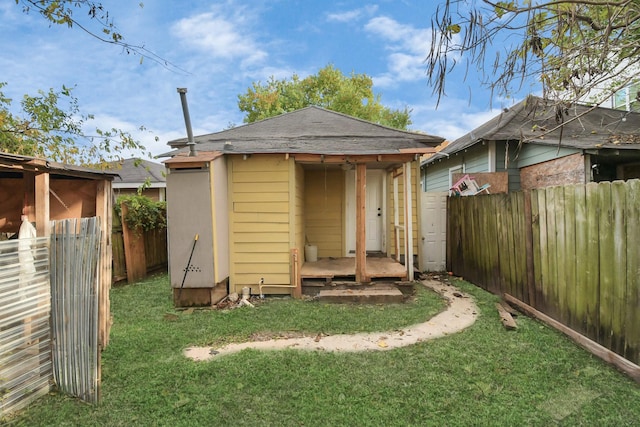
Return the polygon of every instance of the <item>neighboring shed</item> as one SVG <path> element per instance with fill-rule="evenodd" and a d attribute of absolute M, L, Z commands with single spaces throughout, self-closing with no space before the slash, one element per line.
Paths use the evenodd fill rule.
<path fill-rule="evenodd" d="M 0 356 L 1 363 L 0 388 L 0 418 L 27 405 L 35 399 L 47 393 L 54 381 L 57 389 L 90 402 L 97 402 L 100 388 L 100 352 L 108 345 L 110 325 L 109 291 L 111 283 L 111 250 L 112 180 L 115 174 L 24 156 L 0 153 L 0 232 L 3 239 L 10 239 L 0 243 L 2 254 L 0 262 Z"/>
<path fill-rule="evenodd" d="M 438 153 L 424 161 L 422 168 L 423 190 L 430 192 L 447 192 L 462 174 L 472 175 L 480 185 L 488 183 L 492 193 L 550 186 L 636 178 L 640 178 L 640 113 L 576 104 L 566 105 L 531 96 L 512 107 L 505 110 L 491 120 L 454 141 Z"/>
<path fill-rule="evenodd" d="M 47 237 L 51 234 L 50 221 L 77 218 L 99 217 L 102 227 L 100 265 L 100 283 L 101 295 L 100 308 L 102 315 L 100 329 L 101 333 L 100 342 L 103 346 L 107 345 L 109 332 L 109 291 L 111 284 L 111 253 L 112 181 L 116 174 L 88 168 L 54 162 L 43 159 L 0 152 L 0 232 L 8 236 L 18 233 L 21 223 L 21 216 L 26 215 L 29 221 L 34 223 L 38 237 Z"/>
<path fill-rule="evenodd" d="M 114 179 L 112 186 L 115 196 L 137 194 L 138 190 L 143 186 L 142 195 L 156 201 L 164 201 L 166 197 L 166 175 L 164 165 L 146 160 L 135 158 L 131 158 L 111 163 L 108 169 L 118 174 Z"/>
<path fill-rule="evenodd" d="M 189 157 L 185 139 L 169 142 L 170 146 L 179 150 L 166 154 L 174 157 L 166 161 L 170 276 L 176 305 L 215 303 L 214 288 L 228 285 L 231 292 L 241 292 L 242 288 L 249 287 L 252 293 L 298 293 L 302 279 L 348 276 L 359 282 L 367 282 L 377 277 L 412 279 L 414 262 L 399 264 L 405 257 L 411 260 L 418 251 L 419 221 L 419 159 L 422 154 L 432 153 L 442 138 L 424 134 L 397 130 L 317 107 L 306 108 L 254 123 L 195 138 L 197 155 Z M 345 257 L 347 269 L 342 268 Z"/>

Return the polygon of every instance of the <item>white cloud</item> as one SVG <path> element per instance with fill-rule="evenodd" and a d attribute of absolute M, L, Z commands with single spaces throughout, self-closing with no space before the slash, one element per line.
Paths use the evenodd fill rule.
<path fill-rule="evenodd" d="M 375 86 L 390 87 L 400 82 L 417 81 L 425 78 L 424 60 L 429 49 L 431 37 L 431 29 L 417 28 L 410 25 L 404 25 L 388 17 L 373 17 L 364 27 L 366 31 L 383 41 L 386 50 L 390 51 L 387 60 L 389 72 L 374 77 Z"/>
<path fill-rule="evenodd" d="M 415 108 L 412 115 L 413 123 L 412 128 L 418 129 L 427 133 L 444 137 L 451 142 L 483 124 L 499 114 L 500 111 L 495 109 L 470 113 L 456 113 L 452 111 L 423 109 Z"/>
<path fill-rule="evenodd" d="M 327 21 L 340 22 L 344 23 L 353 22 L 358 20 L 364 16 L 370 16 L 374 14 L 378 9 L 378 5 L 369 5 L 364 7 L 348 11 L 336 13 L 332 13 L 327 15 Z"/>
<path fill-rule="evenodd" d="M 268 57 L 268 53 L 260 47 L 256 41 L 250 25 L 251 18 L 250 13 L 246 8 L 234 7 L 232 12 L 228 12 L 222 7 L 214 7 L 213 11 L 181 19 L 171 27 L 172 33 L 186 44 L 217 59 L 232 60 L 237 60 L 245 67 L 262 63 Z"/>

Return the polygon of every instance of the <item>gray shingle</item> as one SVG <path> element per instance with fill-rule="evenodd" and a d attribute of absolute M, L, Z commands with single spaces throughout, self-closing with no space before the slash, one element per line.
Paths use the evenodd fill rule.
<path fill-rule="evenodd" d="M 195 137 L 196 149 L 200 151 L 218 151 L 243 154 L 258 153 L 300 153 L 323 154 L 374 154 L 397 153 L 400 149 L 434 147 L 443 141 L 441 137 L 415 132 L 403 131 L 380 125 L 315 106 L 312 106 L 257 122 L 215 133 Z M 169 142 L 170 147 L 179 148 L 187 143 L 186 137 Z"/>
<path fill-rule="evenodd" d="M 497 140 L 512 140 L 535 144 L 571 147 L 579 149 L 610 148 L 639 150 L 640 146 L 640 114 L 637 113 L 578 104 L 566 105 L 558 110 L 556 102 L 533 96 L 529 97 L 510 108 L 506 109 L 497 116 L 454 141 L 426 162 L 427 163 L 447 155 L 461 151 L 482 141 Z"/>

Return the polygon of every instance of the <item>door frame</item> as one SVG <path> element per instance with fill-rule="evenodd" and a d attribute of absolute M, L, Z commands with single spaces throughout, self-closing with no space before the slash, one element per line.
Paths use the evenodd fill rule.
<path fill-rule="evenodd" d="M 346 257 L 355 257 L 356 237 L 356 214 L 355 210 L 356 196 L 356 185 L 355 172 L 353 169 L 345 171 L 345 211 L 344 252 Z M 383 169 L 367 169 L 367 183 L 369 183 L 369 178 L 375 179 L 380 186 L 381 192 L 381 208 L 382 218 L 379 231 L 381 244 L 381 252 L 386 254 L 387 248 L 386 238 L 387 234 L 387 175 Z"/>

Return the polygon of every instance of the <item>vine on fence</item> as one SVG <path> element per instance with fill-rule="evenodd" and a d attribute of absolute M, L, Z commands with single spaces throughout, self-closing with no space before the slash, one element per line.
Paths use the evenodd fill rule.
<path fill-rule="evenodd" d="M 157 202 L 145 196 L 137 195 L 118 196 L 115 208 L 118 215 L 121 215 L 121 204 L 127 205 L 127 213 L 124 220 L 130 229 L 138 231 L 146 231 L 166 228 L 166 202 Z"/>

